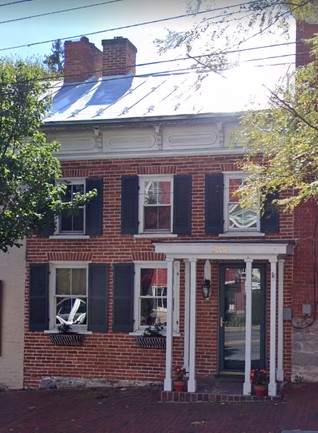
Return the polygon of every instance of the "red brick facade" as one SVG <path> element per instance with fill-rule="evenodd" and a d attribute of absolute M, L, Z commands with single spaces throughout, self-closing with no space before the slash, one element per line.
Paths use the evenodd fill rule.
<path fill-rule="evenodd" d="M 204 180 L 206 174 L 236 169 L 235 158 L 200 156 L 196 157 L 179 157 L 158 159 L 154 167 L 152 158 L 112 160 L 63 162 L 64 176 L 96 176 L 104 178 L 103 225 L 103 235 L 83 240 L 59 240 L 35 237 L 28 240 L 27 263 L 46 263 L 50 261 L 88 260 L 94 263 L 105 263 L 110 264 L 108 313 L 109 321 L 108 332 L 104 334 L 94 333 L 86 336 L 82 347 L 55 347 L 50 341 L 50 337 L 42 332 L 28 332 L 28 299 L 29 289 L 27 280 L 26 297 L 25 377 L 25 386 L 37 387 L 41 378 L 48 376 L 59 376 L 106 380 L 118 380 L 163 381 L 165 369 L 165 350 L 147 350 L 136 347 L 135 338 L 127 333 L 112 333 L 112 263 L 131 263 L 136 260 L 163 260 L 162 255 L 154 253 L 153 243 L 157 239 L 135 239 L 130 235 L 122 235 L 120 224 L 120 181 L 122 175 L 146 173 L 192 174 L 192 235 L 178 236 L 178 240 L 198 239 L 217 239 L 217 236 L 204 234 Z M 311 262 L 312 242 L 305 240 L 313 228 L 303 222 L 307 210 L 296 212 L 296 217 L 285 214 L 281 215 L 280 233 L 266 238 L 285 239 L 293 239 L 297 234 L 302 240 L 296 249 L 294 258 L 287 257 L 285 267 L 284 306 L 293 306 L 294 312 L 299 312 L 300 302 L 310 302 L 312 294 L 312 266 Z M 218 271 L 219 261 L 212 261 L 212 296 L 208 302 L 202 299 L 201 291 L 197 291 L 197 374 L 202 375 L 218 373 Z M 184 281 L 183 264 L 181 264 L 180 293 L 180 337 L 174 337 L 173 363 L 182 364 L 183 355 L 184 293 Z M 291 369 L 291 329 L 290 322 L 284 322 L 284 352 L 285 374 L 289 376 Z M 199 261 L 197 273 L 198 288 L 203 280 L 203 261 Z M 267 312 L 267 324 L 270 318 Z"/>

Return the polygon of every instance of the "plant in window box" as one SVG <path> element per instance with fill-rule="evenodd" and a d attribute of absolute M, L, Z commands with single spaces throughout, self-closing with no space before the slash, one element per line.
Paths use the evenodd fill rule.
<path fill-rule="evenodd" d="M 162 335 L 163 326 L 159 325 L 160 324 L 156 324 L 151 326 L 146 327 L 142 336 L 136 336 L 136 342 L 139 347 L 146 348 L 165 348 L 166 344 L 166 340 L 164 335 Z"/>
<path fill-rule="evenodd" d="M 255 394 L 260 397 L 263 397 L 267 395 L 267 391 L 269 380 L 269 374 L 267 370 L 263 369 L 253 369 L 250 374 L 250 382 L 253 384 L 254 388 Z"/>
<path fill-rule="evenodd" d="M 54 345 L 65 346 L 78 346 L 82 345 L 84 339 L 84 335 L 73 331 L 71 325 L 66 323 L 61 323 L 58 327 L 58 333 L 56 333 L 50 334 L 51 340 Z"/>

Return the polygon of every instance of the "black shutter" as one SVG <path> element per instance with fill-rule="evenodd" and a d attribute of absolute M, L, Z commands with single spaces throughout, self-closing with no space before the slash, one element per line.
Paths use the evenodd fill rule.
<path fill-rule="evenodd" d="M 88 298 L 88 330 L 95 332 L 107 332 L 108 328 L 108 266 L 105 264 L 89 264 L 89 275 Z"/>
<path fill-rule="evenodd" d="M 279 233 L 279 210 L 277 205 L 272 203 L 273 200 L 279 199 L 279 192 L 274 192 L 276 193 L 268 194 L 266 197 L 264 205 L 264 211 L 261 217 L 261 232 L 266 233 Z"/>
<path fill-rule="evenodd" d="M 115 264 L 113 267 L 113 332 L 129 332 L 133 331 L 133 313 L 134 291 L 134 266 L 133 262 L 128 264 Z"/>
<path fill-rule="evenodd" d="M 223 226 L 224 222 L 223 218 L 223 207 L 224 193 L 223 176 L 222 172 L 217 174 L 212 174 L 206 175 L 205 184 L 205 229 L 207 234 L 214 233 L 223 233 Z"/>
<path fill-rule="evenodd" d="M 123 176 L 121 184 L 121 234 L 134 234 L 138 233 L 138 176 Z"/>
<path fill-rule="evenodd" d="M 94 236 L 102 235 L 103 225 L 103 179 L 86 179 L 86 191 L 88 192 L 94 189 L 98 190 L 97 191 L 97 196 L 90 200 L 86 206 L 86 234 Z"/>
<path fill-rule="evenodd" d="M 174 197 L 173 202 L 174 206 L 173 211 L 173 233 L 180 234 L 191 234 L 191 222 L 192 200 L 192 177 L 189 175 L 179 175 L 174 177 Z"/>
<path fill-rule="evenodd" d="M 49 264 L 30 264 L 30 284 L 29 307 L 29 327 L 30 331 L 43 331 L 49 329 L 49 313 L 48 315 L 49 307 Z"/>

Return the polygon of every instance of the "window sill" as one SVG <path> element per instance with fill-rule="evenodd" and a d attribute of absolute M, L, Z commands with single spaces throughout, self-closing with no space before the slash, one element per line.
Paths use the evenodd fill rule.
<path fill-rule="evenodd" d="M 236 232 L 232 231 L 234 232 L 228 232 L 220 234 L 219 233 L 219 237 L 227 238 L 240 237 L 264 237 L 265 235 L 264 233 L 258 232 Z"/>
<path fill-rule="evenodd" d="M 92 333 L 92 332 L 85 329 L 78 329 L 74 328 L 73 332 L 78 333 L 76 334 L 91 335 Z M 48 330 L 44 330 L 44 333 L 47 334 L 60 334 L 60 333 L 57 328 L 55 328 Z"/>
<path fill-rule="evenodd" d="M 145 233 L 143 234 L 139 234 L 133 235 L 135 239 L 150 238 L 177 238 L 178 235 L 177 234 L 167 233 Z"/>
<path fill-rule="evenodd" d="M 72 239 L 72 240 L 77 239 L 81 240 L 82 239 L 88 239 L 91 237 L 87 235 L 75 234 L 57 234 L 55 235 L 49 236 L 49 239 L 55 240 L 59 240 Z"/>
<path fill-rule="evenodd" d="M 144 331 L 137 331 L 139 330 L 131 332 L 128 334 L 131 336 L 137 337 L 144 336 Z M 173 337 L 180 337 L 180 333 L 178 332 L 173 332 Z M 167 332 L 163 331 L 162 336 L 165 337 L 166 337 L 166 333 Z M 150 337 L 145 337 L 148 338 Z"/>

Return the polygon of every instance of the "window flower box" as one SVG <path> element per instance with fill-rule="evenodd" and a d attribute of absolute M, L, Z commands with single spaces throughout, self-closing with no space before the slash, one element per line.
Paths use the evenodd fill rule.
<path fill-rule="evenodd" d="M 85 335 L 84 334 L 74 333 L 52 333 L 54 334 L 50 334 L 51 341 L 53 345 L 62 346 L 81 346 L 85 337 Z"/>
<path fill-rule="evenodd" d="M 166 338 L 163 336 L 136 336 L 135 339 L 137 346 L 141 348 L 152 349 L 165 349 L 166 347 Z"/>

